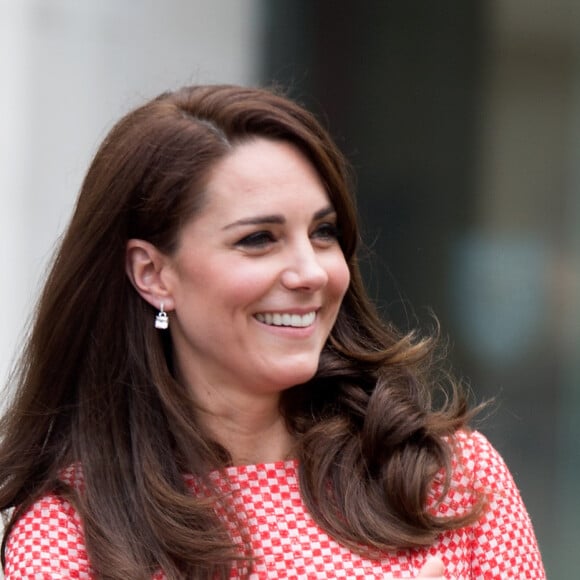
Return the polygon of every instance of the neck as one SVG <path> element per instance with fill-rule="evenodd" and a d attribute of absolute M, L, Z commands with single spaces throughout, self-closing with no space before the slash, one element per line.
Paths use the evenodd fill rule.
<path fill-rule="evenodd" d="M 279 410 L 280 393 L 253 393 L 246 391 L 233 391 L 221 387 L 220 389 L 208 388 L 202 390 L 203 396 L 200 396 L 200 390 L 196 389 L 195 393 L 198 400 L 200 410 L 199 419 L 205 430 L 230 453 L 234 465 L 269 463 L 288 459 L 292 457 L 293 439 Z"/>
<path fill-rule="evenodd" d="M 218 442 L 228 450 L 232 458 L 233 465 L 241 465 L 265 463 L 270 463 L 288 459 L 292 456 L 293 442 L 291 435 L 287 431 L 285 423 L 281 417 L 269 422 L 248 419 L 247 421 L 239 418 L 228 418 L 220 417 L 208 422 L 208 428 Z"/>

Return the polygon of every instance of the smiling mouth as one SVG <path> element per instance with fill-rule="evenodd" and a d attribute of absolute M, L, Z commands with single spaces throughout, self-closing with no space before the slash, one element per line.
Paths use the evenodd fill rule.
<path fill-rule="evenodd" d="M 264 313 L 259 313 L 254 316 L 258 321 L 271 326 L 275 326 L 303 328 L 312 325 L 316 317 L 316 312 L 313 311 L 303 315 L 296 314 Z"/>

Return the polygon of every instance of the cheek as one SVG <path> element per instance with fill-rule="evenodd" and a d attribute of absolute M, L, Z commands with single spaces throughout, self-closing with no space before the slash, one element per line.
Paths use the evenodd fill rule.
<path fill-rule="evenodd" d="M 200 283 L 203 292 L 218 310 L 232 310 L 242 308 L 250 305 L 270 290 L 275 281 L 275 271 L 264 264 L 258 262 L 243 263 L 238 260 L 225 260 L 213 263 L 197 276 L 196 280 Z"/>
<path fill-rule="evenodd" d="M 347 264 L 342 254 L 336 258 L 328 271 L 329 279 L 329 285 L 338 299 L 341 300 L 346 292 L 350 283 L 350 272 Z"/>

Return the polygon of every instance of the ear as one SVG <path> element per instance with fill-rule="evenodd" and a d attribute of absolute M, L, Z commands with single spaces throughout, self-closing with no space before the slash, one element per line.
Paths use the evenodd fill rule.
<path fill-rule="evenodd" d="M 138 239 L 131 239 L 127 242 L 126 251 L 126 273 L 133 286 L 142 298 L 158 310 L 162 301 L 166 312 L 174 308 L 173 300 L 169 290 L 164 282 L 163 271 L 167 267 L 168 259 L 166 255 L 161 252 L 152 244 L 146 241 Z"/>

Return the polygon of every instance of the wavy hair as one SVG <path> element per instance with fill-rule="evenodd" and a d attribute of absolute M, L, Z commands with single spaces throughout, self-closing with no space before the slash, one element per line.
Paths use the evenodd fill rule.
<path fill-rule="evenodd" d="M 444 405 L 433 408 L 433 341 L 403 336 L 379 318 L 365 292 L 357 263 L 358 229 L 348 164 L 327 133 L 309 112 L 277 91 L 229 86 L 194 86 L 163 94 L 128 114 L 113 127 L 97 152 L 82 185 L 78 201 L 39 300 L 32 329 L 15 377 L 15 397 L 0 424 L 0 510 L 14 509 L 3 542 L 21 513 L 39 496 L 53 491 L 72 501 L 82 516 L 89 557 L 98 577 L 144 579 L 161 567 L 169 578 L 226 578 L 237 561 L 252 558 L 232 542 L 211 501 L 191 495 L 182 476 L 187 472 L 205 482 L 210 471 L 229 463 L 228 453 L 199 428 L 192 396 L 173 376 L 170 334 L 156 332 L 151 323 L 154 311 L 136 292 L 125 274 L 125 248 L 129 238 L 145 239 L 167 254 L 175 250 L 180 227 L 203 207 L 203 191 L 211 168 L 238 144 L 256 137 L 288 141 L 298 147 L 317 169 L 337 213 L 342 248 L 352 279 L 312 381 L 284 391 L 280 406 L 290 431 L 296 436 L 301 491 L 310 514 L 337 540 L 357 550 L 427 545 L 443 530 L 458 527 L 476 517 L 475 512 L 454 520 L 436 518 L 425 507 L 433 476 L 443 469 L 449 483 L 452 454 L 448 439 L 470 416 L 464 393 L 456 386 Z M 75 463 L 83 467 L 83 491 L 64 486 L 58 474 Z"/>

